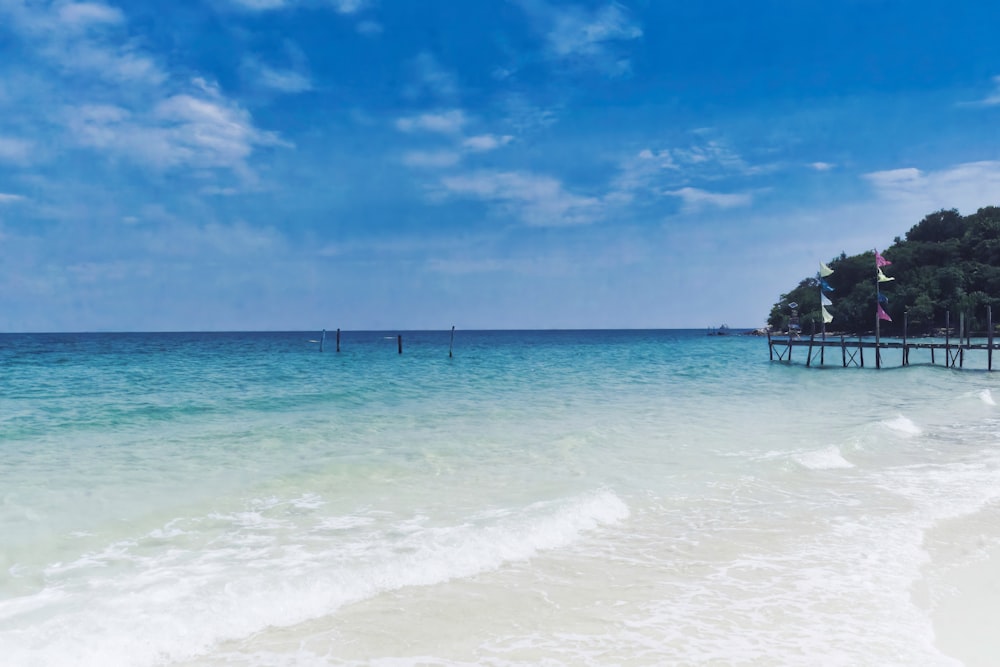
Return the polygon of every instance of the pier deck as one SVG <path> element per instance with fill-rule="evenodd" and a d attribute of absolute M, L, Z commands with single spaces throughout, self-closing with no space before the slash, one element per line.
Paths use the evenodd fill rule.
<path fill-rule="evenodd" d="M 868 340 L 858 337 L 848 339 L 844 336 L 817 338 L 815 334 L 807 337 L 772 336 L 769 332 L 768 339 L 770 360 L 791 363 L 793 348 L 806 348 L 805 365 L 827 365 L 826 354 L 830 351 L 840 350 L 839 365 L 865 367 L 865 351 L 868 351 L 876 369 L 884 366 L 883 352 L 891 350 L 900 352 L 893 355 L 900 360 L 899 366 L 911 365 L 910 356 L 912 351 L 930 351 L 929 364 L 938 364 L 937 357 L 939 352 L 945 367 L 965 368 L 967 352 L 986 352 L 986 370 L 992 371 L 993 352 L 1000 349 L 1000 345 L 995 344 L 991 336 L 983 342 L 974 342 L 970 339 L 940 342 L 917 342 L 905 340 Z M 981 358 L 976 367 L 981 368 Z"/>

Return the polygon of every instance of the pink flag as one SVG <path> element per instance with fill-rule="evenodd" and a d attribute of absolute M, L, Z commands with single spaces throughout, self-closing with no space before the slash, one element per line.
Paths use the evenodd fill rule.
<path fill-rule="evenodd" d="M 875 249 L 876 267 L 882 267 L 887 266 L 893 263 L 887 260 Z"/>
<path fill-rule="evenodd" d="M 877 305 L 877 317 L 881 320 L 892 321 L 888 315 L 883 309 L 881 305 Z"/>

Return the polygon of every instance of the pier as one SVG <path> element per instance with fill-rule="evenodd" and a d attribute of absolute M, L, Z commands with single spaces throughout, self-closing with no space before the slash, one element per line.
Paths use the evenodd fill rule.
<path fill-rule="evenodd" d="M 878 369 L 884 367 L 884 351 L 899 351 L 900 366 L 911 366 L 911 351 L 929 352 L 929 365 L 938 365 L 938 356 L 946 368 L 964 368 L 969 355 L 974 352 L 985 352 L 986 370 L 992 371 L 994 351 L 1000 349 L 994 340 L 991 309 L 987 309 L 987 329 L 985 337 L 978 337 L 974 343 L 970 333 L 965 332 L 964 315 L 960 320 L 958 340 L 952 340 L 950 332 L 950 314 L 946 321 L 944 342 L 916 342 L 907 339 L 905 323 L 902 339 L 884 340 L 876 333 L 873 341 L 860 335 L 817 336 L 815 331 L 808 337 L 791 335 L 777 336 L 767 331 L 770 361 L 793 363 L 793 348 L 804 348 L 804 362 L 806 367 L 827 365 L 827 353 L 832 356 L 831 365 L 865 368 L 865 356 L 867 350 L 869 363 Z"/>

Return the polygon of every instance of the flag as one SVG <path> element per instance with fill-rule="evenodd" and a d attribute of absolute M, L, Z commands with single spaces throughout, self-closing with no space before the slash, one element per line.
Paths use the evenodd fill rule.
<path fill-rule="evenodd" d="M 824 279 L 820 278 L 819 282 L 822 290 L 830 292 L 834 291 L 834 287 L 833 289 Z"/>
<path fill-rule="evenodd" d="M 887 266 L 893 263 L 887 260 L 875 249 L 875 253 L 876 265 L 878 267 L 882 267 Z"/>
<path fill-rule="evenodd" d="M 879 303 L 884 305 L 888 305 L 888 300 L 887 296 L 883 293 L 879 292 L 877 296 L 878 301 Z"/>
<path fill-rule="evenodd" d="M 888 277 L 882 272 L 881 268 L 877 269 L 877 274 L 878 282 L 886 282 L 891 281 L 896 279 L 893 277 Z"/>
<path fill-rule="evenodd" d="M 881 305 L 877 305 L 877 317 L 881 320 L 892 321 L 888 315 L 883 309 Z"/>
<path fill-rule="evenodd" d="M 824 323 L 828 323 L 832 322 L 833 318 L 831 314 L 827 311 L 825 307 L 821 307 L 822 315 Z"/>
<path fill-rule="evenodd" d="M 824 263 L 820 261 L 820 266 L 819 275 L 822 277 L 827 277 L 835 272 Z"/>
<path fill-rule="evenodd" d="M 832 305 L 832 301 L 827 297 L 821 293 L 821 305 L 824 306 L 828 306 Z"/>

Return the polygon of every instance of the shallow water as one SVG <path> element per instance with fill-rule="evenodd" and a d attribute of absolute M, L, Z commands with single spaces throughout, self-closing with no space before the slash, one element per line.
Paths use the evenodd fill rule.
<path fill-rule="evenodd" d="M 395 332 L 344 332 L 339 354 L 329 333 L 322 354 L 311 333 L 0 335 L 0 653 L 16 665 L 259 665 L 816 664 L 958 664 L 935 643 L 933 613 L 947 597 L 946 574 L 983 558 L 1000 540 L 995 514 L 1000 506 L 1000 415 L 994 399 L 995 374 L 921 366 L 882 369 L 809 368 L 769 362 L 766 341 L 749 336 L 708 337 L 701 331 L 459 332 L 449 359 L 449 332 L 405 332 L 400 356 Z"/>

